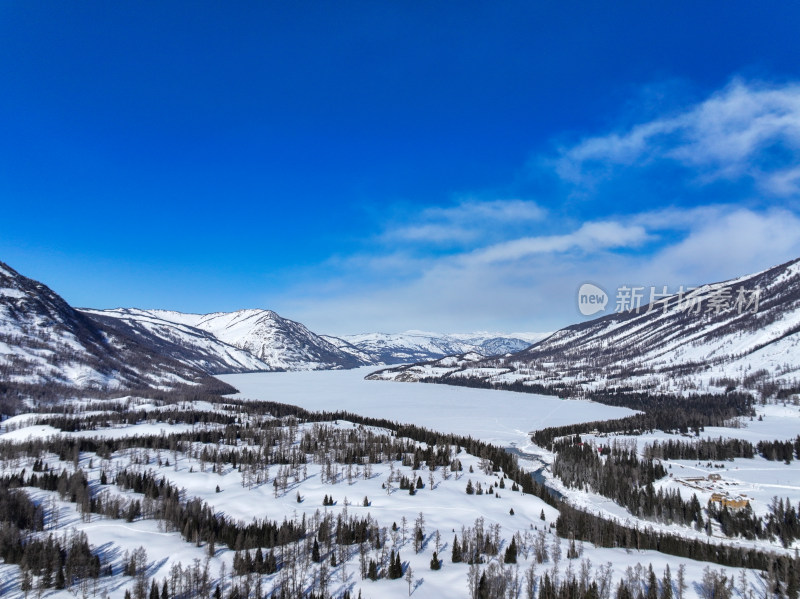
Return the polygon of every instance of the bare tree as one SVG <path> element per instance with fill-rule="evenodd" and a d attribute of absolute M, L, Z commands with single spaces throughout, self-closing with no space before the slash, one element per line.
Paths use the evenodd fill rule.
<path fill-rule="evenodd" d="M 536 562 L 531 560 L 531 564 L 526 572 L 526 581 L 525 586 L 527 599 L 536 599 Z"/>
<path fill-rule="evenodd" d="M 678 595 L 678 599 L 684 599 L 684 594 L 688 587 L 686 583 L 685 576 L 685 571 L 686 569 L 684 564 L 681 564 L 678 569 L 677 581 Z"/>

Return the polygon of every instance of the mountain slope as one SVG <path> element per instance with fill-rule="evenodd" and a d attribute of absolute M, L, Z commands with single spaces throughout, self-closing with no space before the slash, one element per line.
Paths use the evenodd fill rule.
<path fill-rule="evenodd" d="M 146 387 L 167 387 L 200 381 L 205 375 L 202 370 L 154 352 L 134 339 L 104 325 L 68 305 L 63 299 L 43 284 L 23 276 L 4 263 L 0 263 L 0 380 L 6 393 L 10 387 L 46 385 L 89 389 L 130 389 Z"/>
<path fill-rule="evenodd" d="M 455 354 L 475 352 L 483 356 L 492 356 L 516 352 L 528 347 L 532 342 L 548 334 L 527 334 L 525 340 L 512 336 L 488 333 L 458 334 L 443 334 L 418 331 L 408 331 L 400 334 L 372 333 L 342 336 L 342 339 L 361 352 L 372 357 L 373 363 L 394 364 L 432 360 Z"/>
<path fill-rule="evenodd" d="M 274 370 L 310 370 L 351 368 L 371 363 L 343 350 L 324 338 L 312 332 L 302 324 L 282 317 L 270 310 L 251 309 L 227 313 L 187 314 L 162 310 L 147 311 L 152 315 L 163 320 L 185 325 L 206 331 L 225 343 L 246 351 Z"/>
<path fill-rule="evenodd" d="M 384 364 L 376 356 L 369 353 L 350 343 L 343 338 L 327 335 L 321 335 L 319 336 L 336 347 L 341 351 L 351 356 L 364 365 L 371 365 Z"/>
<path fill-rule="evenodd" d="M 668 393 L 685 393 L 697 390 L 722 392 L 732 388 L 754 389 L 765 394 L 796 387 L 800 366 L 800 259 L 761 272 L 720 283 L 705 285 L 681 296 L 672 296 L 662 303 L 633 312 L 614 314 L 564 328 L 530 347 L 507 358 L 463 360 L 456 365 L 442 361 L 375 373 L 374 378 L 403 380 L 475 378 L 487 383 L 520 384 L 571 394 L 622 388 Z M 758 307 L 745 305 L 754 289 L 760 289 Z M 735 304 L 741 290 L 746 291 L 741 309 Z M 719 310 L 714 306 L 724 298 Z"/>
<path fill-rule="evenodd" d="M 144 310 L 130 309 L 96 310 L 80 309 L 89 317 L 107 328 L 112 329 L 128 337 L 136 339 L 156 353 L 168 356 L 211 374 L 233 373 L 274 370 L 270 365 L 257 358 L 249 352 L 223 342 L 207 331 L 187 325 L 164 320 Z"/>

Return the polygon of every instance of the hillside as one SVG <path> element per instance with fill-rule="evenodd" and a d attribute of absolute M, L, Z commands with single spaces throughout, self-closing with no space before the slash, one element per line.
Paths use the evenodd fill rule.
<path fill-rule="evenodd" d="M 340 350 L 337 346 L 311 331 L 302 324 L 282 317 L 271 310 L 250 309 L 226 313 L 188 314 L 163 310 L 151 310 L 150 314 L 164 320 L 186 325 L 209 332 L 219 340 L 248 352 L 274 370 L 311 370 L 349 368 L 368 364 L 352 354 Z"/>
<path fill-rule="evenodd" d="M 417 331 L 408 331 L 404 333 L 393 334 L 381 333 L 371 333 L 343 336 L 344 340 L 358 350 L 371 356 L 375 364 L 394 364 L 432 360 L 459 353 L 474 352 L 484 356 L 491 356 L 517 352 L 530 346 L 532 342 L 542 338 L 547 334 L 528 333 L 517 336 L 494 333 L 446 334 Z"/>
<path fill-rule="evenodd" d="M 130 389 L 150 387 L 166 388 L 200 381 L 207 373 L 193 365 L 156 352 L 141 340 L 106 325 L 71 307 L 57 294 L 43 284 L 23 276 L 4 263 L 0 263 L 0 378 L 3 396 L 27 395 L 26 388 L 38 388 L 37 395 L 47 394 L 44 388 L 107 389 Z"/>
<path fill-rule="evenodd" d="M 207 331 L 194 327 L 165 320 L 143 310 L 131 309 L 99 310 L 81 309 L 81 311 L 95 321 L 128 337 L 135 338 L 158 354 L 167 355 L 175 359 L 198 368 L 210 374 L 275 370 L 270 365 L 260 360 L 249 352 L 223 342 Z"/>
<path fill-rule="evenodd" d="M 673 295 L 655 304 L 642 307 L 639 311 L 616 313 L 564 328 L 526 349 L 507 357 L 492 359 L 468 357 L 457 360 L 452 358 L 381 371 L 371 376 L 376 379 L 407 380 L 435 379 L 439 382 L 457 382 L 472 379 L 483 384 L 519 384 L 557 393 L 574 394 L 621 389 L 683 394 L 698 391 L 722 392 L 736 388 L 754 390 L 766 395 L 797 388 L 797 376 L 800 369 L 800 261 L 796 260 L 758 273 L 699 287 L 681 296 Z M 757 305 L 751 292 L 760 289 Z M 741 306 L 736 303 L 743 291 Z"/>

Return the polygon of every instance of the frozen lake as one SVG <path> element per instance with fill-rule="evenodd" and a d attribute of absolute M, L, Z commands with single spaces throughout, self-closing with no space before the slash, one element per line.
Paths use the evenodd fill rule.
<path fill-rule="evenodd" d="M 514 445 L 524 450 L 530 443 L 529 432 L 541 428 L 604 419 L 620 418 L 635 412 L 627 409 L 578 400 L 564 400 L 542 395 L 421 383 L 403 383 L 384 381 L 368 381 L 363 378 L 377 368 L 367 367 L 354 370 L 239 374 L 217 376 L 241 391 L 233 397 L 268 400 L 295 405 L 311 410 L 344 410 L 365 416 L 383 418 L 422 426 L 439 431 L 466 435 L 503 446 Z"/>

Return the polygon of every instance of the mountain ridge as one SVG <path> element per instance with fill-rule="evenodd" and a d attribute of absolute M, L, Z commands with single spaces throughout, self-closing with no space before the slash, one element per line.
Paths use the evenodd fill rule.
<path fill-rule="evenodd" d="M 166 390 L 184 385 L 197 385 L 217 374 L 268 371 L 334 369 L 407 362 L 423 358 L 439 358 L 456 350 L 492 354 L 507 354 L 527 347 L 530 342 L 505 334 L 470 333 L 450 335 L 417 331 L 395 334 L 373 333 L 341 337 L 315 334 L 301 323 L 282 317 L 272 310 L 256 309 L 195 314 L 159 309 L 118 308 L 112 309 L 75 308 L 43 283 L 28 278 L 0 261 L 0 386 L 27 387 L 29 394 L 37 394 L 37 387 L 100 391 L 142 389 Z"/>
<path fill-rule="evenodd" d="M 376 363 L 392 364 L 423 361 L 466 352 L 477 352 L 484 356 L 512 353 L 530 346 L 530 342 L 506 334 L 486 333 L 484 337 L 479 333 L 466 333 L 446 334 L 413 330 L 402 333 L 367 333 L 341 336 L 342 339 L 364 352 L 375 357 Z M 529 338 L 543 337 L 549 333 L 534 334 L 528 333 Z"/>
<path fill-rule="evenodd" d="M 38 396 L 52 395 L 52 390 L 66 388 L 101 390 L 151 388 L 164 390 L 183 385 L 199 385 L 207 374 L 201 369 L 166 355 L 154 353 L 138 339 L 108 327 L 73 307 L 46 285 L 22 275 L 6 264 L 0 263 L 0 397 L 14 399 L 25 395 L 34 387 Z"/>
<path fill-rule="evenodd" d="M 800 258 L 755 273 L 701 286 L 680 296 L 672 295 L 657 306 L 645 305 L 637 312 L 614 313 L 566 327 L 523 350 L 503 358 L 445 359 L 379 371 L 369 378 L 409 381 L 427 380 L 497 385 L 516 385 L 566 395 L 581 395 L 625 389 L 667 394 L 684 394 L 702 390 L 721 393 L 733 389 L 751 390 L 763 395 L 797 389 L 800 365 Z M 741 292 L 760 290 L 757 309 L 736 309 L 735 301 Z M 728 309 L 711 309 L 721 298 L 726 300 Z"/>

